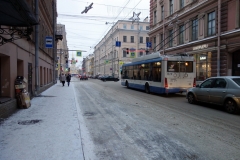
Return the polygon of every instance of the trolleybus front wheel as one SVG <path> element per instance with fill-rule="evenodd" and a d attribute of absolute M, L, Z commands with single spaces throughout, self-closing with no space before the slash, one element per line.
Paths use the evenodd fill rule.
<path fill-rule="evenodd" d="M 150 92 L 149 85 L 147 83 L 145 86 L 145 92 L 149 94 Z"/>
<path fill-rule="evenodd" d="M 128 89 L 129 87 L 128 81 L 126 81 L 125 85 Z"/>

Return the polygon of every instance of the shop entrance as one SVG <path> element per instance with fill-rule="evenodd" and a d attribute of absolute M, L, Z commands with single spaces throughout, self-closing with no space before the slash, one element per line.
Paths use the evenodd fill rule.
<path fill-rule="evenodd" d="M 232 66 L 233 64 L 232 69 L 232 76 L 240 76 L 240 50 L 239 50 L 235 52 L 234 52 L 232 56 Z"/>
<path fill-rule="evenodd" d="M 199 53 L 194 55 L 196 62 L 196 80 L 198 81 L 202 81 L 206 79 L 207 78 L 211 77 L 211 52 L 207 52 L 209 53 Z"/>

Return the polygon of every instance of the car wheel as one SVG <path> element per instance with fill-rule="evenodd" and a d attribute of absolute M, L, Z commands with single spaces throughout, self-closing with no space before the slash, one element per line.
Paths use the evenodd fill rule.
<path fill-rule="evenodd" d="M 127 88 L 130 88 L 128 82 L 126 82 L 125 86 L 127 86 Z"/>
<path fill-rule="evenodd" d="M 150 92 L 149 85 L 147 83 L 145 86 L 145 92 L 149 94 Z"/>
<path fill-rule="evenodd" d="M 231 114 L 238 113 L 239 111 L 239 110 L 234 100 L 230 99 L 227 99 L 224 104 L 224 107 L 227 112 Z"/>
<path fill-rule="evenodd" d="M 189 103 L 192 104 L 196 103 L 196 101 L 195 96 L 191 93 L 189 93 L 187 97 Z"/>
<path fill-rule="evenodd" d="M 106 82 L 106 79 L 102 80 L 105 82 Z"/>

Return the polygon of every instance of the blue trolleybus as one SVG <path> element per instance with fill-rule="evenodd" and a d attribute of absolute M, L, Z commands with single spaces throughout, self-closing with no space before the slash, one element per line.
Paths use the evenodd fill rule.
<path fill-rule="evenodd" d="M 128 88 L 133 88 L 143 90 L 147 93 L 156 93 L 160 94 L 177 93 L 186 92 L 187 89 L 196 85 L 196 63 L 194 57 L 185 55 L 161 55 L 159 51 L 151 54 L 133 59 L 131 63 L 125 64 L 122 66 L 121 79 L 121 85 L 125 86 Z"/>

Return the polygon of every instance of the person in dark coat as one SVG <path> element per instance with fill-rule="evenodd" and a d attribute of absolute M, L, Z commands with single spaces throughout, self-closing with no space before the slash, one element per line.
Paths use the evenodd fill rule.
<path fill-rule="evenodd" d="M 71 79 L 71 75 L 69 73 L 66 77 L 66 79 L 69 87 Z"/>
<path fill-rule="evenodd" d="M 64 73 L 61 73 L 60 80 L 63 86 L 64 86 L 66 79 L 66 77 Z"/>

